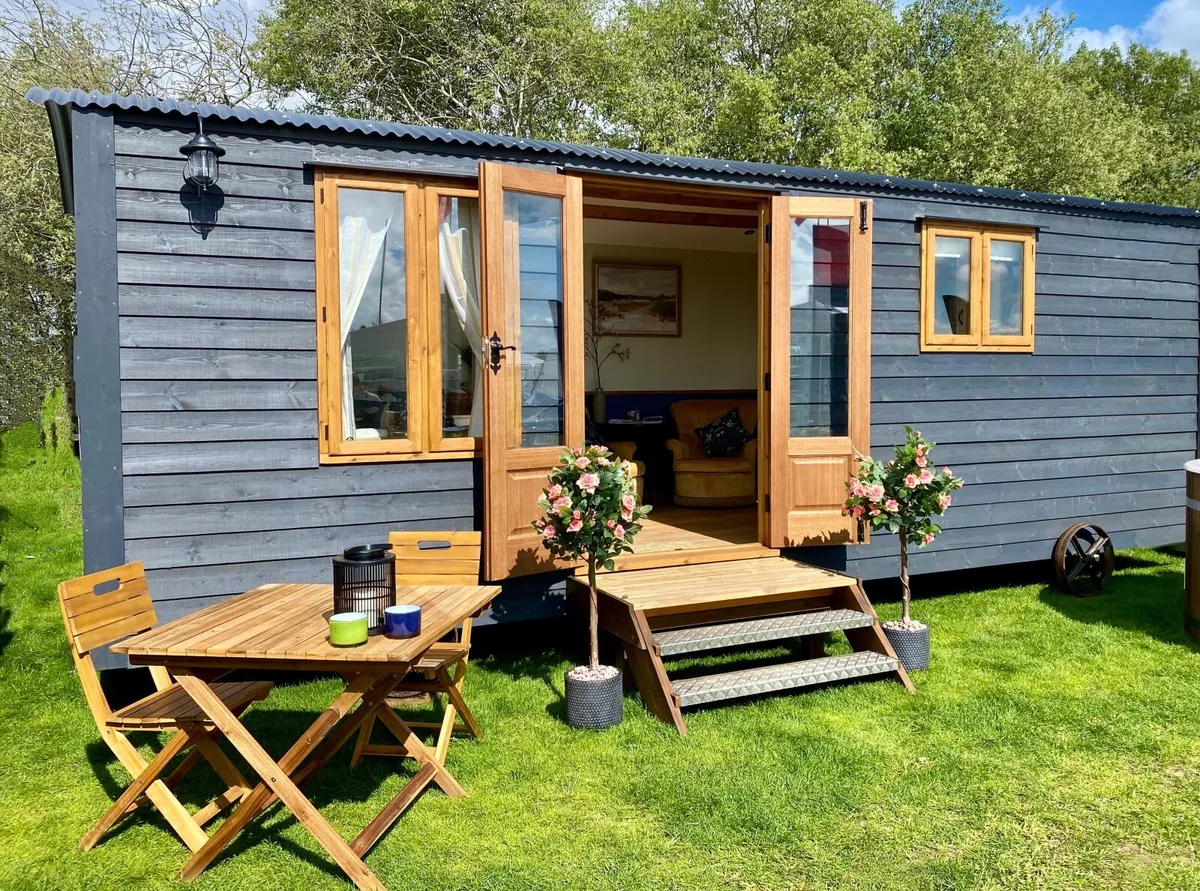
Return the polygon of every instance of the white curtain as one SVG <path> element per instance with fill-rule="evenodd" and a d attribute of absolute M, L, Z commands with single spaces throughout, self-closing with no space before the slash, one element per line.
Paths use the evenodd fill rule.
<path fill-rule="evenodd" d="M 439 228 L 439 260 L 441 280 L 459 324 L 474 355 L 478 356 L 482 345 L 482 326 L 480 300 L 481 282 L 477 260 L 479 224 L 478 206 L 474 202 L 458 201 L 458 221 L 464 225 L 455 231 L 451 230 L 448 218 Z M 474 376 L 471 417 L 468 433 L 472 437 L 482 435 L 483 378 L 484 370 L 477 360 L 474 366 Z"/>
<path fill-rule="evenodd" d="M 346 189 L 339 198 L 343 206 L 339 227 L 340 316 L 342 359 L 342 379 L 343 437 L 353 440 L 356 436 L 354 411 L 352 351 L 349 340 L 355 318 L 378 260 L 400 196 L 384 201 L 379 201 L 377 193 L 364 200 L 352 200 Z"/>

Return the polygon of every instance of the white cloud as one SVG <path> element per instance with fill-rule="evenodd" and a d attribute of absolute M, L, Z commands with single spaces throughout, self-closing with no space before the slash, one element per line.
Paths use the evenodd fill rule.
<path fill-rule="evenodd" d="M 1093 48 L 1107 47 L 1115 44 L 1124 50 L 1134 41 L 1151 47 L 1171 51 L 1185 50 L 1194 58 L 1200 59 L 1200 0 L 1164 0 L 1156 6 L 1142 23 L 1132 28 L 1115 24 L 1104 31 L 1088 28 L 1075 28 L 1072 33 L 1067 50 L 1071 51 L 1084 43 Z"/>

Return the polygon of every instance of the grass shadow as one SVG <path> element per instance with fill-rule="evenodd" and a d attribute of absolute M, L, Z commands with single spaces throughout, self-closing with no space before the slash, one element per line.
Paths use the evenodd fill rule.
<path fill-rule="evenodd" d="M 1143 559 L 1133 555 L 1117 555 L 1118 568 L 1139 571 L 1114 575 L 1102 593 L 1093 597 L 1084 598 L 1066 594 L 1054 585 L 1045 585 L 1038 593 L 1039 600 L 1065 617 L 1081 623 L 1105 625 L 1116 629 L 1138 632 L 1165 643 L 1199 649 L 1184 629 L 1184 588 L 1182 568 Z M 1146 572 L 1147 567 L 1157 571 Z"/>
<path fill-rule="evenodd" d="M 12 615 L 11 610 L 5 607 L 0 607 L 0 661 L 3 660 L 4 653 L 13 636 L 12 632 L 8 628 Z M 0 561 L 0 573 L 3 573 L 3 561 Z"/>

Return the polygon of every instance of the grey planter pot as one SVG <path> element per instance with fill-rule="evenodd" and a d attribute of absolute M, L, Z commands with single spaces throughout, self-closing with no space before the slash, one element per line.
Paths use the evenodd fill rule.
<path fill-rule="evenodd" d="M 911 628 L 891 627 L 886 622 L 882 628 L 904 667 L 908 672 L 926 669 L 930 664 L 931 641 L 930 628 L 924 625 Z"/>
<path fill-rule="evenodd" d="M 621 672 L 617 671 L 614 677 L 600 680 L 590 680 L 574 678 L 568 673 L 564 676 L 568 723 L 572 728 L 601 730 L 620 724 L 623 711 L 623 681 Z"/>

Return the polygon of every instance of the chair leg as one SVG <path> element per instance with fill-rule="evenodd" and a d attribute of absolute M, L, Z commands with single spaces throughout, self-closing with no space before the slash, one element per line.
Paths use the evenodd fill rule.
<path fill-rule="evenodd" d="M 197 739 L 197 749 L 221 779 L 227 785 L 227 789 L 194 815 L 194 819 L 202 827 L 227 808 L 238 802 L 249 793 L 250 787 L 244 777 L 210 734 L 205 734 Z"/>
<path fill-rule="evenodd" d="M 207 837 L 202 828 L 161 779 L 156 779 L 143 792 L 188 848 L 194 852 L 204 845 Z M 122 733 L 111 728 L 102 728 L 101 733 L 102 737 L 128 772 L 135 777 L 141 775 L 148 765 L 136 748 Z"/>
<path fill-rule="evenodd" d="M 91 850 L 149 787 L 157 781 L 159 776 L 173 758 L 194 741 L 186 730 L 178 730 L 167 742 L 150 763 L 140 771 L 108 810 L 80 841 L 79 848 L 82 852 Z"/>
<path fill-rule="evenodd" d="M 375 721 L 375 714 L 373 713 L 365 718 L 359 730 L 351 760 L 351 768 L 357 767 L 368 750 L 371 736 Z M 385 703 L 380 707 L 385 708 L 390 707 Z"/>

